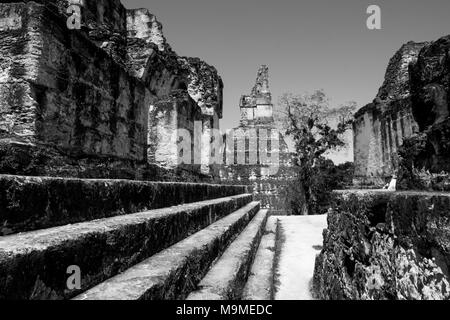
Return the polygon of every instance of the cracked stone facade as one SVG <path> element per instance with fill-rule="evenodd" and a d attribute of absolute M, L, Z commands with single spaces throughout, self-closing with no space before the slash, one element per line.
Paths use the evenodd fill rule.
<path fill-rule="evenodd" d="M 350 190 L 336 193 L 332 208 L 328 214 L 328 227 L 324 232 L 324 248 L 316 260 L 314 279 L 314 291 L 318 299 L 334 300 L 448 300 L 450 296 L 448 215 L 449 197 L 445 194 L 420 192 L 410 192 L 394 193 L 378 191 L 355 191 Z"/>
<path fill-rule="evenodd" d="M 418 126 L 412 114 L 412 107 L 409 76 L 409 66 L 417 60 L 420 50 L 428 43 L 420 43 L 408 42 L 399 49 L 390 61 L 385 76 L 385 80 L 374 101 L 361 109 L 355 115 L 354 136 L 355 174 L 354 185 L 381 187 L 389 181 L 398 168 L 398 150 L 404 140 L 418 132 Z"/>
<path fill-rule="evenodd" d="M 162 24 L 146 9 L 126 10 L 119 0 L 84 1 L 81 30 L 67 30 L 66 21 L 68 16 L 65 10 L 69 2 L 53 0 L 49 1 L 12 1 L 0 4 L 0 66 L 0 152 L 3 160 L 0 164 L 0 170 L 5 173 L 28 174 L 40 168 L 59 166 L 68 167 L 79 161 L 104 163 L 107 168 L 112 161 L 133 167 L 153 164 L 173 169 L 178 167 L 178 154 L 172 145 L 166 145 L 165 130 L 148 130 L 152 128 L 190 129 L 196 119 L 202 122 L 202 141 L 209 141 L 210 128 L 219 128 L 219 120 L 222 116 L 223 83 L 215 68 L 196 58 L 182 58 L 175 53 L 167 42 L 162 31 Z M 202 172 L 209 174 L 209 154 L 204 151 Z M 161 155 L 171 161 L 158 163 Z M 57 161 L 46 159 L 45 154 L 55 154 L 51 157 Z M 200 170 L 193 166 L 185 169 L 195 172 Z M 165 116 L 156 116 L 154 111 L 163 112 Z"/>
<path fill-rule="evenodd" d="M 412 188 L 417 189 L 444 191 L 450 190 L 450 180 L 449 176 L 450 168 L 450 114 L 448 98 L 450 94 L 450 36 L 445 36 L 429 44 L 422 49 L 416 63 L 411 66 L 410 71 L 412 96 L 412 112 L 419 126 L 419 133 L 406 140 L 400 151 L 400 161 L 401 175 L 400 186 L 404 189 Z"/>

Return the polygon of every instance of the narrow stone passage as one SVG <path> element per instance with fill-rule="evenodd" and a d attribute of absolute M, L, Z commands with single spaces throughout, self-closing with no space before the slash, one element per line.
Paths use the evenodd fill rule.
<path fill-rule="evenodd" d="M 327 215 L 319 215 L 321 216 L 279 217 L 279 227 L 281 242 L 275 278 L 275 300 L 312 300 L 311 287 L 314 269 L 316 255 L 319 254 L 323 244 L 323 231 L 327 226 Z"/>

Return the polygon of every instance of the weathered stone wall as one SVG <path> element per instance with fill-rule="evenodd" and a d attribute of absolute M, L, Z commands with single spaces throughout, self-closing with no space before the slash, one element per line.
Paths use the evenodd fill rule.
<path fill-rule="evenodd" d="M 36 80 L 39 61 L 39 56 L 31 54 L 33 48 L 32 43 L 39 44 L 41 37 L 40 32 L 36 30 L 39 28 L 39 21 L 31 19 L 37 10 L 37 6 L 31 7 L 24 4 L 0 4 L 0 57 L 1 61 L 0 94 L 0 137 L 3 139 L 9 137 L 16 137 L 24 140 L 31 139 L 36 135 L 35 116 L 37 105 L 34 98 L 30 81 Z"/>
<path fill-rule="evenodd" d="M 437 190 L 450 190 L 450 110 L 448 104 L 448 99 L 450 92 L 450 36 L 446 36 L 426 46 L 421 50 L 417 62 L 410 67 L 411 82 L 411 95 L 413 115 L 419 125 L 420 133 L 408 139 L 404 144 L 400 151 L 401 168 L 400 187 L 404 189 L 407 188 Z"/>
<path fill-rule="evenodd" d="M 147 112 L 150 96 L 143 84 L 129 75 L 105 53 L 80 33 L 68 32 L 65 21 L 61 16 L 55 15 L 47 6 L 31 3 L 25 4 L 2 4 L 1 7 L 6 17 L 16 14 L 21 17 L 22 26 L 12 34 L 8 31 L 4 31 L 1 46 L 7 57 L 4 62 L 1 91 L 1 138 L 13 140 L 24 143 L 42 143 L 60 148 L 74 154 L 99 155 L 141 161 L 145 161 Z M 13 42 L 13 48 L 8 47 L 7 42 Z M 17 59 L 17 54 L 22 55 L 22 59 Z"/>
<path fill-rule="evenodd" d="M 184 69 L 188 71 L 188 91 L 190 95 L 194 100 L 202 109 L 202 113 L 205 115 L 214 116 L 216 113 L 220 119 L 223 115 L 223 90 L 224 86 L 222 80 L 218 75 L 217 70 L 203 61 L 197 58 L 182 57 L 178 60 L 182 65 Z"/>
<path fill-rule="evenodd" d="M 370 104 L 360 111 L 355 115 L 354 130 L 355 179 L 354 184 L 358 185 L 378 187 L 388 182 L 398 167 L 398 159 L 397 155 L 399 147 L 403 144 L 405 138 L 412 136 L 417 130 L 417 125 L 413 118 L 411 111 L 411 105 L 409 99 L 405 99 L 396 101 L 390 105 L 390 110 L 381 111 L 376 104 Z"/>
<path fill-rule="evenodd" d="M 0 5 L 0 45 L 2 52 L 0 86 L 0 153 L 2 157 L 0 169 L 7 168 L 6 173 L 32 174 L 50 169 L 49 174 L 62 171 L 50 167 L 57 165 L 72 167 L 74 158 L 100 167 L 107 171 L 113 161 L 120 161 L 115 165 L 130 168 L 147 163 L 147 155 L 157 165 L 155 154 L 167 152 L 156 148 L 166 146 L 154 142 L 162 140 L 164 136 L 155 137 L 155 131 L 149 133 L 148 126 L 163 127 L 164 123 L 157 123 L 154 118 L 149 122 L 149 110 L 168 108 L 165 112 L 170 114 L 174 105 L 181 104 L 177 125 L 173 130 L 192 127 L 200 109 L 203 115 L 202 133 L 208 146 L 200 149 L 203 153 L 203 162 L 209 165 L 209 143 L 211 131 L 207 127 L 219 128 L 219 120 L 222 116 L 222 97 L 223 83 L 216 69 L 196 58 L 180 58 L 167 43 L 162 31 L 162 24 L 146 9 L 126 10 L 118 0 L 84 1 L 82 30 L 68 30 L 66 23 L 67 15 L 65 11 L 68 1 L 12 1 Z M 171 153 L 169 161 L 175 163 L 178 157 L 177 153 Z M 185 99 L 178 98 L 180 92 L 184 92 Z M 15 172 L 15 167 L 26 169 Z M 51 153 L 53 160 L 44 155 Z M 104 159 L 104 164 L 99 163 L 98 159 Z M 172 101 L 167 103 L 170 96 Z"/>
<path fill-rule="evenodd" d="M 386 73 L 385 80 L 374 102 L 364 107 L 355 114 L 354 133 L 355 177 L 354 185 L 359 185 L 379 187 L 389 180 L 398 168 L 398 149 L 403 143 L 404 139 L 410 137 L 419 130 L 412 114 L 409 78 L 409 65 L 417 60 L 420 49 L 427 44 L 410 42 L 401 47 L 390 61 Z"/>
<path fill-rule="evenodd" d="M 267 209 L 271 211 L 271 214 L 278 215 L 284 215 L 288 213 L 287 208 L 288 204 L 285 198 L 286 193 L 285 189 L 290 180 L 294 180 L 297 176 L 296 175 L 295 168 L 290 166 L 281 166 L 275 174 L 271 175 L 267 173 L 271 170 L 265 166 L 259 165 L 226 165 L 219 172 L 220 180 L 227 184 L 247 185 L 251 188 L 255 201 L 259 201 L 261 204 L 261 208 Z"/>
<path fill-rule="evenodd" d="M 209 184 L 149 182 L 144 181 L 114 180 L 97 179 L 91 180 L 39 177 L 11 176 L 0 176 L 0 236 L 26 231 L 53 227 L 70 223 L 75 223 L 108 217 L 128 214 L 189 203 L 233 196 L 246 193 L 246 186 L 225 186 Z"/>
<path fill-rule="evenodd" d="M 177 141 L 178 129 L 186 129 L 193 133 L 193 121 L 201 121 L 200 144 L 196 152 L 200 152 L 200 159 L 185 167 L 197 171 L 200 164 L 201 172 L 211 175 L 210 166 L 210 141 L 212 137 L 212 129 L 219 129 L 219 121 L 223 114 L 223 82 L 216 69 L 198 58 L 179 57 L 167 43 L 162 31 L 162 25 L 148 10 L 139 9 L 127 11 L 129 66 L 135 76 L 143 80 L 152 93 L 162 98 L 161 103 L 157 102 L 151 106 L 150 125 L 158 129 L 152 131 L 149 135 L 149 155 L 151 159 L 164 166 L 174 167 L 179 162 L 178 147 L 169 141 Z M 172 113 L 172 125 L 169 124 L 167 115 L 171 114 L 172 106 L 179 103 L 179 99 L 175 97 L 181 90 L 189 94 L 191 100 L 189 104 L 192 110 L 185 110 L 175 121 L 176 115 Z M 186 118 L 186 114 L 192 114 L 195 118 Z M 167 105 L 168 111 L 163 111 L 163 107 Z M 168 96 L 173 98 L 172 103 L 168 100 Z M 160 115 L 153 119 L 155 112 Z M 199 107 L 201 112 L 201 118 L 198 114 Z M 192 135 L 191 140 L 197 138 Z M 174 131 L 169 133 L 171 127 Z M 164 112 L 167 116 L 161 116 Z M 171 92 L 178 92 L 176 95 Z"/>
<path fill-rule="evenodd" d="M 416 62 L 410 68 L 411 81 L 412 107 L 414 116 L 419 125 L 420 130 L 423 131 L 429 127 L 445 120 L 449 115 L 448 98 L 450 94 L 450 35 L 441 38 L 436 41 L 429 44 L 422 49 Z"/>
<path fill-rule="evenodd" d="M 119 0 L 103 0 L 91 1 L 83 0 L 84 7 L 82 12 L 83 16 L 83 31 L 87 33 L 92 41 L 99 47 L 108 53 L 119 65 L 124 66 L 126 62 L 126 38 L 127 34 L 126 15 L 126 10 Z"/>
<path fill-rule="evenodd" d="M 68 17 L 66 10 L 68 5 L 75 4 L 77 5 L 82 4 L 82 18 L 81 25 L 82 29 L 78 31 L 89 37 L 91 41 L 108 53 L 117 63 L 123 65 L 126 58 L 126 49 L 125 51 L 127 29 L 126 20 L 126 10 L 120 0 L 98 0 L 94 1 L 88 0 L 26 0 L 22 1 L 12 0 L 6 0 L 1 3 L 32 3 L 32 2 L 45 5 L 48 9 L 56 15 Z"/>
<path fill-rule="evenodd" d="M 257 75 L 255 86 L 254 86 L 250 95 L 243 95 L 240 100 L 241 120 L 241 126 L 247 126 L 265 124 L 272 124 L 274 120 L 273 115 L 272 95 L 269 89 L 269 71 L 268 66 L 264 65 L 259 68 Z"/>
<path fill-rule="evenodd" d="M 336 193 L 334 204 L 328 215 L 328 228 L 324 232 L 324 245 L 321 254 L 317 257 L 314 278 L 314 291 L 318 299 L 375 300 L 381 299 L 420 300 L 441 300 L 450 298 L 449 268 L 450 264 L 450 241 L 448 209 L 450 205 L 450 198 L 448 194 L 417 192 L 394 193 L 378 191 L 346 191 Z"/>
<path fill-rule="evenodd" d="M 450 191 L 450 118 L 446 121 L 436 124 L 406 140 L 399 152 L 400 156 L 400 164 L 398 188 L 402 190 L 423 190 Z"/>
<path fill-rule="evenodd" d="M 179 58 L 166 41 L 162 31 L 162 25 L 153 14 L 146 9 L 138 9 L 134 10 L 127 10 L 127 30 L 128 34 L 127 39 L 127 67 L 133 75 L 145 83 L 146 87 L 157 97 L 166 97 L 173 90 L 187 89 L 188 83 L 188 73 L 178 61 Z"/>
<path fill-rule="evenodd" d="M 148 145 L 148 153 L 149 161 L 153 163 L 158 163 L 164 167 L 169 168 L 175 168 L 180 166 L 184 162 L 186 168 L 190 168 L 194 171 L 200 171 L 200 161 L 196 162 L 195 156 L 201 154 L 201 141 L 194 141 L 195 137 L 200 138 L 202 133 L 202 113 L 200 108 L 185 91 L 173 91 L 172 94 L 165 99 L 161 99 L 150 108 L 149 118 Z M 188 151 L 183 148 L 186 144 L 191 146 Z M 195 128 L 196 122 L 201 125 L 199 128 Z M 184 151 L 187 154 L 179 154 Z M 180 139 L 186 139 L 182 142 Z"/>
<path fill-rule="evenodd" d="M 199 144 L 201 147 L 196 149 L 195 152 L 200 152 L 200 156 L 199 161 L 195 161 L 195 165 L 200 164 L 200 169 L 202 173 L 217 176 L 217 171 L 213 169 L 211 165 L 215 163 L 211 143 L 215 139 L 214 132 L 220 129 L 220 120 L 223 116 L 223 83 L 221 78 L 219 77 L 216 69 L 197 58 L 189 58 L 183 57 L 178 60 L 182 65 L 184 69 L 188 72 L 188 93 L 200 108 L 202 115 L 202 127 L 200 135 L 200 140 Z M 199 138 L 194 136 L 193 139 Z"/>

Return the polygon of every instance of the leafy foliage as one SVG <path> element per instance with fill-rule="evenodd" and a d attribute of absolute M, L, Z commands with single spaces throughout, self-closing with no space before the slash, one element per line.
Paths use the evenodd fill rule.
<path fill-rule="evenodd" d="M 335 169 L 334 163 L 324 157 L 326 153 L 333 150 L 338 150 L 346 145 L 344 135 L 351 127 L 353 123 L 353 114 L 356 108 L 356 103 L 352 102 L 335 108 L 331 108 L 329 99 L 321 89 L 311 94 L 296 95 L 290 94 L 284 94 L 281 98 L 276 114 L 277 121 L 281 123 L 286 130 L 286 134 L 292 138 L 295 145 L 296 156 L 293 163 L 298 167 L 298 175 L 296 183 L 287 188 L 286 192 L 290 202 L 293 214 L 321 214 L 325 205 L 330 193 L 336 186 L 337 176 L 330 173 Z"/>

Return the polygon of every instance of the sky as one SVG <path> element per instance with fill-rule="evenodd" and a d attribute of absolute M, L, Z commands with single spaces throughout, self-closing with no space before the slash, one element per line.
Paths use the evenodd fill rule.
<path fill-rule="evenodd" d="M 409 41 L 432 41 L 450 33 L 450 0 L 440 0 L 271 0 L 121 0 L 127 8 L 148 8 L 164 26 L 164 33 L 171 46 L 179 55 L 197 57 L 216 67 L 224 82 L 224 117 L 221 122 L 221 129 L 237 127 L 239 120 L 239 99 L 242 94 L 248 94 L 253 86 L 259 66 L 265 64 L 269 66 L 271 91 L 276 104 L 279 96 L 285 92 L 300 93 L 323 89 L 331 99 L 333 106 L 355 100 L 360 108 L 374 99 L 382 83 L 389 60 L 402 45 Z M 382 30 L 369 30 L 365 24 L 369 15 L 365 12 L 370 5 L 378 5 L 381 9 Z M 347 152 L 348 158 L 353 153 Z"/>

